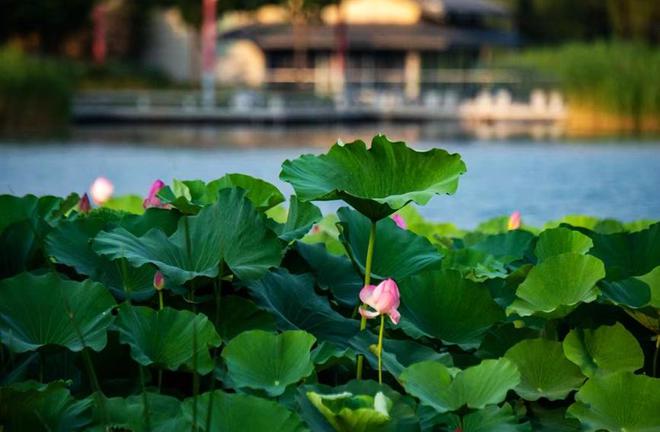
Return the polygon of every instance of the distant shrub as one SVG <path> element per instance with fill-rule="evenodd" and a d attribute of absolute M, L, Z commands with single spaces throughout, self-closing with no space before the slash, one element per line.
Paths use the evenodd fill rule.
<path fill-rule="evenodd" d="M 69 120 L 74 80 L 74 74 L 70 67 L 54 61 L 29 56 L 16 49 L 10 48 L 0 49 L 0 134 L 44 134 L 63 129 Z"/>
<path fill-rule="evenodd" d="M 531 49 L 504 60 L 509 65 L 531 68 L 551 74 L 557 79 L 570 102 L 582 106 L 588 106 L 612 113 L 629 116 L 639 122 L 643 117 L 660 115 L 660 49 L 639 43 L 617 42 L 599 42 L 595 43 L 572 43 L 559 47 Z"/>

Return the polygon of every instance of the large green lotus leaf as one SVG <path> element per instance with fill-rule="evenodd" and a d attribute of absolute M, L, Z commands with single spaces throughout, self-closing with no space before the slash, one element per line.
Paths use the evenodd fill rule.
<path fill-rule="evenodd" d="M 64 214 L 70 210 L 78 201 L 78 196 L 73 194 L 65 200 L 51 196 L 37 197 L 33 195 L 27 195 L 23 197 L 16 197 L 8 195 L 0 195 L 0 257 L 0 278 L 5 278 L 27 271 L 41 267 L 45 267 L 44 256 L 42 249 L 44 239 L 53 226 L 57 224 Z"/>
<path fill-rule="evenodd" d="M 271 208 L 284 201 L 284 197 L 280 191 L 273 185 L 263 180 L 239 173 L 227 174 L 219 179 L 209 182 L 207 186 L 207 195 L 213 198 L 217 197 L 219 190 L 228 188 L 237 187 L 243 189 L 247 192 L 246 196 L 258 210 L 265 210 Z"/>
<path fill-rule="evenodd" d="M 647 432 L 660 430 L 660 379 L 636 375 L 629 372 L 620 372 L 607 375 L 592 377 L 575 395 L 576 402 L 569 407 L 568 414 L 579 419 L 583 426 L 583 430 L 592 431 L 606 430 L 610 431 Z"/>
<path fill-rule="evenodd" d="M 323 244 L 309 244 L 297 242 L 295 247 L 297 251 L 310 267 L 316 277 L 316 283 L 323 289 L 330 290 L 337 301 L 342 304 L 351 307 L 355 307 L 359 302 L 359 292 L 363 285 L 363 281 L 353 264 L 347 257 L 334 255 L 328 252 Z"/>
<path fill-rule="evenodd" d="M 434 149 L 424 152 L 418 152 L 408 147 L 402 142 L 392 142 L 382 135 L 378 135 L 373 138 L 370 150 L 362 140 L 342 145 L 337 143 L 324 155 L 304 155 L 293 161 L 288 160 L 283 163 L 280 178 L 293 186 L 297 195 L 304 201 L 321 200 L 343 200 L 370 219 L 375 221 L 388 216 L 412 201 L 422 205 L 426 204 L 434 194 L 452 194 L 457 190 L 459 176 L 467 170 L 459 154 L 450 154 L 440 149 Z"/>
<path fill-rule="evenodd" d="M 135 267 L 150 263 L 156 265 L 171 282 L 178 285 L 199 276 L 214 277 L 218 276 L 219 262 L 223 262 L 242 280 L 258 279 L 271 267 L 278 265 L 281 259 L 281 245 L 276 235 L 268 228 L 265 216 L 254 209 L 241 189 L 232 188 L 220 190 L 217 204 L 203 208 L 197 215 L 181 218 L 177 231 L 169 238 L 160 230 L 154 229 L 139 238 L 123 228 L 101 233 L 95 239 L 93 247 L 96 252 L 114 259 L 125 258 Z"/>
<path fill-rule="evenodd" d="M 268 273 L 261 279 L 247 284 L 256 302 L 259 306 L 275 315 L 278 323 L 278 328 L 282 330 L 304 330 L 312 334 L 320 341 L 330 341 L 343 348 L 349 346 L 349 340 L 359 332 L 359 322 L 355 320 L 346 318 L 331 308 L 327 299 L 318 295 L 314 289 L 314 277 L 310 274 L 293 275 L 284 269 L 277 269 Z"/>
<path fill-rule="evenodd" d="M 224 341 L 228 341 L 244 331 L 257 329 L 268 331 L 276 331 L 276 325 L 275 317 L 271 314 L 258 308 L 253 302 L 245 298 L 233 295 L 222 296 L 219 311 L 219 318 L 217 325 L 217 330 L 219 334 Z"/>
<path fill-rule="evenodd" d="M 275 186 L 265 181 L 243 174 L 228 174 L 207 184 L 199 180 L 184 181 L 174 179 L 171 186 L 167 186 L 159 191 L 158 196 L 164 203 L 168 203 L 186 213 L 197 213 L 203 207 L 215 203 L 218 197 L 218 192 L 223 189 L 240 188 L 246 191 L 246 196 L 251 202 L 254 207 L 261 211 L 271 208 L 284 201 L 284 197 Z"/>
<path fill-rule="evenodd" d="M 15 431 L 38 432 L 72 432 L 85 430 L 91 419 L 91 400 L 75 401 L 64 381 L 57 381 L 46 385 L 32 381 L 28 381 L 0 388 L 0 428 L 5 427 L 7 432 Z"/>
<path fill-rule="evenodd" d="M 440 413 L 457 410 L 464 406 L 477 409 L 482 409 L 488 405 L 498 404 L 504 400 L 508 391 L 516 387 L 520 381 L 520 375 L 514 363 L 505 358 L 495 360 L 484 360 L 478 365 L 470 367 L 452 376 L 452 371 L 443 364 L 433 361 L 427 361 L 414 364 L 404 370 L 399 379 L 408 393 L 418 398 L 423 403 L 432 407 Z"/>
<path fill-rule="evenodd" d="M 648 284 L 638 278 L 632 277 L 615 281 L 601 280 L 599 284 L 603 297 L 615 304 L 620 305 L 624 305 L 630 308 L 640 308 L 648 304 L 652 299 L 652 295 L 651 290 Z"/>
<path fill-rule="evenodd" d="M 389 410 L 392 403 L 381 391 L 374 396 L 366 395 L 354 395 L 349 392 L 345 392 L 333 394 L 321 394 L 311 391 L 306 394 L 310 401 L 321 413 L 337 432 L 377 432 L 382 430 L 383 426 L 390 421 Z"/>
<path fill-rule="evenodd" d="M 78 195 L 73 194 L 64 200 L 58 197 L 50 196 L 37 197 L 33 195 L 26 195 L 22 197 L 18 197 L 10 195 L 0 195 L 0 207 L 3 211 L 0 215 L 0 233 L 12 224 L 30 219 L 35 225 L 43 221 L 53 225 L 78 202 Z"/>
<path fill-rule="evenodd" d="M 640 276 L 645 274 L 660 265 L 660 221 L 642 231 L 627 233 L 618 233 L 607 235 L 603 234 L 591 233 L 594 245 L 590 253 L 603 261 L 606 268 L 608 280 L 618 280 L 627 278 L 631 276 Z"/>
<path fill-rule="evenodd" d="M 443 352 L 409 339 L 392 339 L 384 338 L 383 343 L 382 360 L 383 368 L 395 377 L 399 376 L 405 368 L 419 362 L 432 360 L 444 364 L 449 367 L 453 366 L 453 360 L 448 351 Z M 365 357 L 375 371 L 378 366 L 378 362 L 376 354 L 376 349 L 378 341 L 377 336 L 373 333 L 364 331 L 355 336 L 351 340 L 351 346 L 359 353 L 365 356 Z"/>
<path fill-rule="evenodd" d="M 297 330 L 292 330 L 277 334 L 260 330 L 251 330 L 242 333 L 231 340 L 223 350 L 222 356 L 227 366 L 229 376 L 236 387 L 241 388 L 245 387 L 264 390 L 271 396 L 280 396 L 285 390 L 288 385 L 295 383 L 311 374 L 314 369 L 310 353 L 311 348 L 316 340 L 311 334 Z"/>
<path fill-rule="evenodd" d="M 195 370 L 201 374 L 206 374 L 214 369 L 214 363 L 209 352 L 210 348 L 220 346 L 221 340 L 212 324 L 204 314 L 195 314 L 186 310 L 177 310 L 167 307 L 159 311 L 146 307 L 132 306 L 127 303 L 120 305 L 114 327 L 119 333 L 120 342 L 130 346 L 132 358 L 142 365 L 146 366 L 151 364 L 171 370 L 176 370 L 184 364 L 188 370 Z"/>
<path fill-rule="evenodd" d="M 442 269 L 452 269 L 460 271 L 465 278 L 475 281 L 480 282 L 490 279 L 495 279 L 506 278 L 508 271 L 504 264 L 488 253 L 478 250 L 470 248 L 448 249 L 442 261 Z"/>
<path fill-rule="evenodd" d="M 274 401 L 264 399 L 254 396 L 242 394 L 230 394 L 217 390 L 205 393 L 196 398 L 188 398 L 183 402 L 182 409 L 186 421 L 190 426 L 183 430 L 190 430 L 194 420 L 194 404 L 197 404 L 196 424 L 198 429 L 191 429 L 196 431 L 211 432 L 222 432 L 255 431 L 299 432 L 308 431 L 297 414 L 288 410 L 285 406 Z"/>
<path fill-rule="evenodd" d="M 564 353 L 569 360 L 578 365 L 584 374 L 590 377 L 600 374 L 607 374 L 620 371 L 626 371 L 633 372 L 643 367 L 644 363 L 644 354 L 636 338 L 620 323 L 610 326 L 601 326 L 595 330 L 581 329 L 574 329 L 570 331 L 564 340 L 563 345 Z"/>
<path fill-rule="evenodd" d="M 548 229 L 542 232 L 539 236 L 534 252 L 539 261 L 542 261 L 549 257 L 562 254 L 568 252 L 574 252 L 580 254 L 586 254 L 593 246 L 593 241 L 587 236 L 577 231 L 562 227 Z"/>
<path fill-rule="evenodd" d="M 528 253 L 535 237 L 532 233 L 521 230 L 513 230 L 505 233 L 490 235 L 470 247 L 493 257 L 498 261 L 504 264 L 508 264 L 521 259 Z"/>
<path fill-rule="evenodd" d="M 459 272 L 453 270 L 427 271 L 402 280 L 399 284 L 401 296 L 401 317 L 423 333 L 453 344 L 478 344 L 482 335 L 496 322 L 504 319 L 504 312 L 493 300 L 487 286 L 463 278 Z"/>
<path fill-rule="evenodd" d="M 17 276 L 0 281 L 0 337 L 5 345 L 15 352 L 32 351 L 47 345 L 56 345 L 65 347 L 73 351 L 79 351 L 86 347 L 99 351 L 105 347 L 107 339 L 107 329 L 113 318 L 111 312 L 116 305 L 115 301 L 103 286 L 89 280 L 82 282 L 64 280 L 51 273 L 40 276 L 24 273 Z"/>
<path fill-rule="evenodd" d="M 448 425 L 450 431 L 473 432 L 526 432 L 531 431 L 529 424 L 525 423 L 521 424 L 514 414 L 512 407 L 508 404 L 504 404 L 502 407 L 494 406 L 488 406 L 483 409 L 466 414 L 462 418 L 456 415 L 450 415 Z"/>
<path fill-rule="evenodd" d="M 649 287 L 650 293 L 649 305 L 657 309 L 660 309 L 660 266 L 657 266 L 647 274 L 634 278 L 644 283 Z"/>
<path fill-rule="evenodd" d="M 115 397 L 105 399 L 105 410 L 100 409 L 98 403 L 95 408 L 93 426 L 88 426 L 86 432 L 97 432 L 120 431 L 128 430 L 132 432 L 176 432 L 184 430 L 186 426 L 181 411 L 181 402 L 174 397 L 153 393 L 144 393 L 139 395 L 133 395 L 126 398 Z M 96 400 L 91 395 L 90 400 Z"/>
<path fill-rule="evenodd" d="M 299 239 L 306 235 L 315 223 L 319 222 L 322 218 L 322 214 L 319 208 L 310 202 L 306 202 L 300 201 L 295 195 L 290 197 L 290 205 L 285 218 L 281 223 L 275 223 L 271 224 L 273 230 L 278 234 L 279 238 L 287 242 Z M 279 210 L 281 207 L 275 207 L 266 214 L 270 217 L 273 217 L 274 210 Z"/>
<path fill-rule="evenodd" d="M 378 279 L 391 278 L 397 280 L 401 279 L 427 268 L 439 265 L 442 255 L 428 240 L 409 231 L 399 228 L 393 220 L 388 218 L 378 222 L 376 226 L 376 238 L 374 247 L 371 273 L 373 278 Z M 361 214 L 346 207 L 342 207 L 337 212 L 342 230 L 340 237 L 349 255 L 359 267 L 364 273 L 371 226 L 371 221 Z"/>
<path fill-rule="evenodd" d="M 589 255 L 582 255 L 572 252 L 549 257 L 532 269 L 525 280 L 518 288 L 516 292 L 518 299 L 510 306 L 510 310 L 523 316 L 538 312 L 550 313 L 564 306 L 574 306 L 581 302 L 590 302 L 596 299 L 598 292 L 596 285 L 598 281 L 605 277 L 605 270 L 603 264 L 600 260 Z"/>
<path fill-rule="evenodd" d="M 72 220 L 61 222 L 48 236 L 46 240 L 46 249 L 48 254 L 53 257 L 56 262 L 73 267 L 79 274 L 88 276 L 93 280 L 103 283 L 118 299 L 123 300 L 129 298 L 140 301 L 151 297 L 155 292 L 153 288 L 153 278 L 155 270 L 152 265 L 146 264 L 134 269 L 125 259 L 112 260 L 95 252 L 92 248 L 92 239 L 103 230 L 125 225 L 133 229 L 138 229 L 135 218 L 106 212 L 97 215 L 94 211 L 89 217 L 80 217 Z M 163 210 L 149 209 L 142 218 L 147 219 L 156 212 L 162 214 Z"/>
<path fill-rule="evenodd" d="M 305 421 L 314 432 L 331 432 L 339 430 L 355 431 L 362 430 L 378 432 L 419 432 L 419 421 L 415 412 L 415 402 L 410 396 L 403 396 L 386 385 L 382 385 L 370 380 L 352 380 L 346 384 L 336 387 L 319 384 L 299 386 L 296 398 L 301 415 Z M 382 423 L 383 417 L 375 414 L 374 402 L 378 393 L 383 395 L 388 414 L 389 420 Z M 318 404 L 313 404 L 308 395 L 313 394 L 322 399 L 322 404 L 326 409 L 319 410 Z M 332 395 L 345 395 L 332 403 Z M 381 407 L 383 401 L 381 396 Z"/>
<path fill-rule="evenodd" d="M 121 211 L 125 212 L 139 215 L 144 213 L 144 199 L 138 195 L 125 195 L 118 197 L 112 197 L 102 204 L 103 207 L 108 209 Z"/>
<path fill-rule="evenodd" d="M 543 339 L 526 339 L 518 343 L 506 352 L 505 357 L 512 361 L 517 366 L 521 376 L 520 384 L 515 388 L 516 393 L 526 400 L 535 401 L 542 397 L 552 400 L 564 399 L 570 392 L 578 388 L 584 382 L 585 378 L 577 367 L 566 358 L 562 350 L 562 346 L 560 342 Z"/>

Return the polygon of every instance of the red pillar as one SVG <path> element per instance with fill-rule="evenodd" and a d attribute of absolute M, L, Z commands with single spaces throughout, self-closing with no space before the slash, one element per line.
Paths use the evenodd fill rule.
<path fill-rule="evenodd" d="M 92 12 L 93 30 L 92 55 L 94 62 L 99 65 L 103 65 L 106 61 L 107 47 L 106 43 L 107 23 L 106 4 L 100 3 L 94 7 Z"/>
<path fill-rule="evenodd" d="M 215 74 L 216 52 L 217 25 L 216 14 L 217 0 L 202 0 L 202 13 L 203 11 L 201 34 L 202 68 L 202 98 L 205 106 L 210 107 L 214 105 L 215 99 Z"/>

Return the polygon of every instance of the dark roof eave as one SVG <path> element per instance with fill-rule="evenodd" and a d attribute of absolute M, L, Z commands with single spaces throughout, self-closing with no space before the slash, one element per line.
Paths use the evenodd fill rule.
<path fill-rule="evenodd" d="M 447 27 L 426 23 L 411 25 L 352 25 L 346 27 L 348 49 L 390 50 L 402 50 L 443 51 L 451 47 L 477 47 L 486 45 L 514 47 L 520 45 L 517 33 L 482 29 L 468 29 Z M 219 36 L 222 40 L 237 40 L 246 39 L 251 40 L 264 50 L 277 50 L 292 49 L 294 45 L 293 26 L 286 24 L 276 25 L 251 25 L 224 33 Z M 336 26 L 316 26 L 306 28 L 304 45 L 309 49 L 324 50 L 333 50 L 336 46 Z"/>

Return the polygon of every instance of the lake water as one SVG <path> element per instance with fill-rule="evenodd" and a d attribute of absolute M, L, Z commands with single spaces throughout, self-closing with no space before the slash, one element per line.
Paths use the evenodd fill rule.
<path fill-rule="evenodd" d="M 484 219 L 520 210 L 526 222 L 537 224 L 569 214 L 589 214 L 628 221 L 643 218 L 660 219 L 660 141 L 643 141 L 603 139 L 572 141 L 551 138 L 490 140 L 455 136 L 441 128 L 399 125 L 331 126 L 325 127 L 241 126 L 236 128 L 131 126 L 77 127 L 69 138 L 42 143 L 4 142 L 0 144 L 0 193 L 64 195 L 72 191 L 83 193 L 96 176 L 104 175 L 113 181 L 118 195 L 132 193 L 144 195 L 154 179 L 160 178 L 167 182 L 173 178 L 211 180 L 233 172 L 242 172 L 273 182 L 288 195 L 293 189 L 278 180 L 281 162 L 304 153 L 322 153 L 338 138 L 347 142 L 357 138 L 367 139 L 377 132 L 384 132 L 391 138 L 404 140 L 417 149 L 441 147 L 461 154 L 468 167 L 455 196 L 436 196 L 422 211 L 426 216 L 438 221 L 451 221 L 462 227 L 471 228 Z M 323 204 L 324 210 L 331 210 L 333 205 Z"/>

